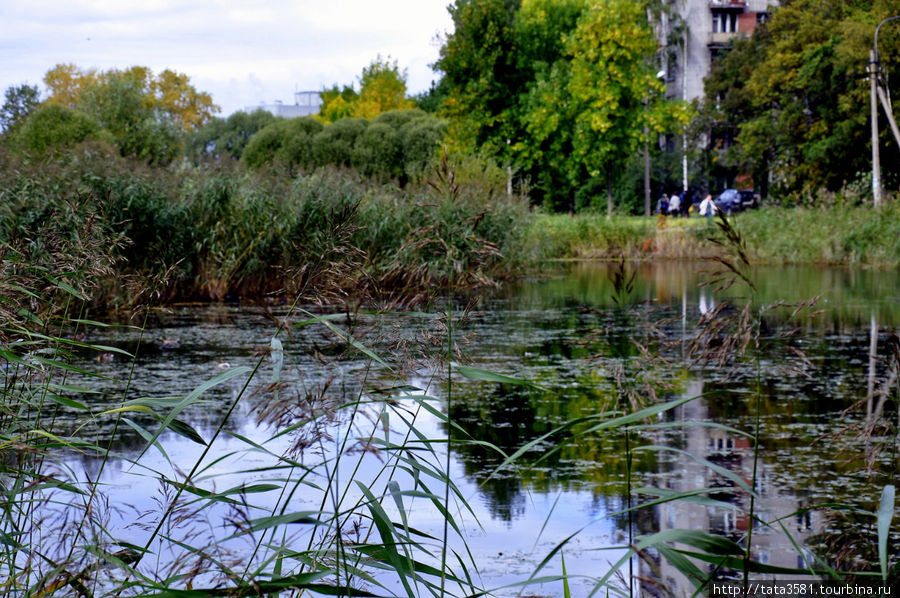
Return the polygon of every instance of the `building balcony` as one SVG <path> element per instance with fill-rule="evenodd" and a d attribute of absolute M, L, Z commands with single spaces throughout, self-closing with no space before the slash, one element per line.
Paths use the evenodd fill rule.
<path fill-rule="evenodd" d="M 733 40 L 741 38 L 747 37 L 747 32 L 729 32 L 725 33 L 710 33 L 709 35 L 708 46 L 712 48 L 719 47 L 725 47 L 731 44 Z"/>
<path fill-rule="evenodd" d="M 735 10 L 742 11 L 746 8 L 747 4 L 746 0 L 709 0 L 709 6 L 711 9 L 728 10 Z"/>

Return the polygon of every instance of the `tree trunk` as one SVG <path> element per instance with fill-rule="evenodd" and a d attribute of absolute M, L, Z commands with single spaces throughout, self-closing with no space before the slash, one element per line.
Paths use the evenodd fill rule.
<path fill-rule="evenodd" d="M 606 167 L 607 198 L 607 218 L 611 218 L 613 211 L 612 179 L 612 166 L 609 162 Z"/>

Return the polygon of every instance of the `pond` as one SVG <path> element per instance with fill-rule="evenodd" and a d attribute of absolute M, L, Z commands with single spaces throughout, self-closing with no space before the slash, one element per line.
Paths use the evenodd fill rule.
<path fill-rule="evenodd" d="M 629 538 L 680 529 L 708 531 L 745 546 L 749 531 L 752 560 L 775 567 L 817 567 L 816 548 L 850 530 L 856 521 L 817 506 L 837 501 L 874 512 L 883 487 L 899 469 L 895 447 L 898 416 L 891 342 L 900 322 L 900 277 L 896 272 L 811 268 L 758 268 L 746 284 L 702 286 L 712 266 L 692 263 L 644 263 L 625 266 L 623 289 L 613 285 L 616 264 L 584 263 L 562 266 L 551 275 L 506 285 L 480 300 L 451 306 L 454 372 L 447 378 L 446 311 L 336 314 L 325 319 L 323 309 L 292 310 L 287 306 L 193 305 L 151 311 L 145 327 L 88 325 L 86 341 L 136 353 L 134 362 L 114 352 L 81 351 L 78 365 L 102 377 L 71 373 L 67 383 L 95 391 L 76 395 L 96 416 L 85 426 L 68 409 L 56 414 L 77 435 L 112 446 L 109 460 L 88 451 L 67 453 L 55 474 L 74 483 L 99 482 L 91 542 L 141 547 L 153 536 L 152 555 L 137 569 L 150 580 L 196 572 L 195 587 L 270 570 L 283 558 L 285 571 L 318 558 L 302 551 L 319 546 L 322 565 L 343 545 L 387 543 L 384 530 L 371 522 L 382 514 L 408 533 L 393 539 L 423 563 L 435 565 L 446 556 L 456 574 L 496 596 L 563 596 L 563 561 L 573 596 L 587 596 L 617 563 L 611 584 L 644 583 L 644 595 L 690 595 L 694 588 L 657 548 L 629 556 Z M 179 414 L 183 433 L 164 432 L 149 449 L 159 423 L 125 400 L 138 399 L 163 414 L 210 379 L 216 381 Z M 373 581 L 360 583 L 377 594 L 430 595 L 426 582 L 405 582 L 389 572 L 368 569 Z M 46 541 L 69 546 L 73 517 L 63 506 L 50 504 L 44 517 Z M 592 429 L 597 423 L 667 403 L 673 406 L 627 426 Z M 324 510 L 337 514 L 341 532 L 312 520 Z M 758 326 L 758 342 L 739 317 L 750 300 L 749 325 Z M 795 304 L 816 298 L 809 306 L 759 310 L 780 301 Z M 692 498 L 663 502 L 666 493 L 698 491 Z M 100 412 L 130 404 L 124 419 Z M 750 495 L 741 483 L 756 490 L 751 520 Z M 628 513 L 629 504 L 659 503 Z M 453 595 L 467 592 L 449 580 Z M 441 512 L 446 491 L 450 517 Z M 758 425 L 758 460 L 752 450 Z M 444 533 L 452 537 L 442 558 Z M 158 529 L 167 508 L 173 515 Z M 384 497 L 373 511 L 371 497 Z M 288 325 L 273 342 L 277 326 Z"/>

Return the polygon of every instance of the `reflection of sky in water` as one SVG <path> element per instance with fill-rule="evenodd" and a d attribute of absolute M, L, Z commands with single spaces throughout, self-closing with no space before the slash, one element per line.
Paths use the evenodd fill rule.
<path fill-rule="evenodd" d="M 477 366 L 534 380 L 561 393 L 550 400 L 484 383 L 459 385 L 455 394 L 472 429 L 494 443 L 526 441 L 584 409 L 596 409 L 608 386 L 603 361 L 591 357 L 604 346 L 590 336 L 603 325 L 611 291 L 606 270 L 578 266 L 566 277 L 517 285 L 515 290 L 502 289 L 489 303 L 476 309 L 466 329 L 477 337 L 464 347 Z M 870 311 L 882 326 L 897 324 L 899 303 L 884 298 L 899 297 L 896 275 L 823 270 L 793 269 L 781 281 L 770 271 L 762 272 L 760 287 L 767 298 L 784 289 L 794 295 L 819 288 L 825 302 L 837 308 L 820 323 L 806 324 L 807 348 L 822 375 L 810 379 L 785 377 L 774 370 L 783 356 L 776 354 L 762 356 L 767 379 L 764 425 L 765 474 L 775 496 L 791 495 L 800 488 L 804 502 L 827 498 L 837 477 L 854 494 L 869 485 L 856 466 L 837 466 L 835 448 L 826 442 L 810 448 L 812 441 L 829 430 L 834 417 L 864 390 Z M 493 488 L 485 479 L 499 460 L 465 446 L 455 446 L 451 463 L 452 478 L 476 514 L 455 511 L 486 586 L 495 587 L 523 580 L 560 541 L 584 527 L 563 549 L 569 574 L 599 578 L 623 553 L 605 548 L 624 543 L 621 519 L 603 519 L 604 514 L 622 507 L 618 491 L 600 488 L 598 480 L 621 480 L 621 474 L 577 453 Z M 207 308 L 180 308 L 155 315 L 152 329 L 146 332 L 129 397 L 180 395 L 221 372 L 220 364 L 252 366 L 267 345 L 274 325 L 259 310 L 214 306 Z M 159 512 L 160 486 L 153 470 L 180 481 L 186 472 L 175 472 L 153 447 L 140 460 L 146 470 L 115 459 L 105 466 L 103 494 L 110 504 L 124 508 L 111 514 L 115 538 L 141 545 L 154 518 L 136 520 L 139 513 Z M 634 295 L 676 322 L 665 329 L 672 338 L 691 331 L 696 318 L 722 301 L 710 288 L 697 289 L 697 273 L 681 265 L 641 266 Z M 363 367 L 361 362 L 344 358 L 326 369 L 316 363 L 313 353 L 331 355 L 335 338 L 321 327 L 304 327 L 285 337 L 285 376 L 298 396 L 334 377 L 333 390 L 344 380 L 352 389 Z M 201 471 L 196 485 L 220 491 L 244 483 L 261 483 L 273 477 L 272 472 L 252 472 L 270 466 L 273 459 L 223 432 L 206 462 L 235 453 Z M 747 428 L 746 371 L 729 380 L 714 369 L 704 370 L 705 389 L 714 391 L 701 416 Z M 272 396 L 260 390 L 272 375 L 267 359 L 248 397 L 241 402 L 226 430 L 261 442 L 272 434 L 254 424 L 250 405 L 264 405 Z M 242 377 L 207 392 L 208 404 L 188 411 L 185 417 L 207 440 L 240 387 Z M 719 512 L 660 510 L 639 525 L 641 533 L 687 518 L 703 519 L 708 528 L 732 533 L 741 523 Z M 645 480 L 657 484 L 705 483 L 704 473 L 687 460 L 668 458 L 647 466 Z M 118 402 L 128 364 L 118 361 L 91 364 L 112 379 L 81 382 L 106 393 L 102 399 L 93 399 L 93 409 Z M 443 517 L 422 498 L 408 502 L 414 527 L 440 537 Z M 186 470 L 200 456 L 203 447 L 167 433 L 160 440 L 171 458 Z M 345 456 L 338 479 L 349 480 L 358 458 L 363 460 L 361 479 L 374 477 L 383 463 L 376 455 L 359 452 Z M 95 329 L 89 341 L 134 349 L 138 333 L 131 330 Z M 680 438 L 664 437 L 679 446 L 691 445 L 700 456 L 719 451 L 718 440 L 695 431 Z M 190 533 L 223 535 L 218 519 L 228 512 L 218 507 L 201 512 Z M 319 495 L 304 487 L 295 494 L 287 511 L 318 510 Z M 446 430 L 434 417 L 422 414 L 416 424 L 430 438 L 445 438 Z M 399 321 L 406 336 L 429 325 L 428 316 Z M 133 459 L 143 442 L 134 434 L 116 449 Z M 250 495 L 252 503 L 271 508 L 279 496 L 277 491 Z M 98 464 L 95 460 L 83 458 L 69 462 L 94 477 Z M 293 439 L 287 436 L 265 446 L 275 454 L 287 452 Z M 541 595 L 562 595 L 560 583 L 528 590 Z M 304 548 L 308 526 L 296 525 L 296 546 Z M 163 350 L 160 338 L 179 338 L 178 348 Z M 391 416 L 393 440 L 403 431 L 399 417 Z M 560 572 L 558 554 L 540 574 Z M 445 391 L 439 380 L 429 393 L 441 398 Z M 359 434 L 373 433 L 369 419 L 357 428 Z M 683 345 L 665 356 L 679 363 Z M 220 548 L 245 548 L 245 537 Z M 330 454 L 345 431 L 334 430 Z M 436 445 L 434 458 L 443 467 L 442 445 Z M 398 514 L 390 498 L 383 503 L 394 517 Z M 443 489 L 431 479 L 431 491 L 443 496 Z M 735 457 L 721 456 L 722 462 L 735 468 Z M 376 495 L 383 488 L 384 478 L 371 486 Z M 779 513 L 789 506 L 779 503 L 767 508 Z M 412 486 L 410 479 L 397 478 L 404 490 Z M 411 380 L 412 385 L 425 387 L 424 377 Z M 351 487 L 347 500 L 358 496 L 359 490 Z M 503 399 L 509 406 L 494 411 Z M 311 478 L 321 483 L 321 471 Z"/>
<path fill-rule="evenodd" d="M 451 497 L 454 514 L 486 587 L 498 587 L 526 580 L 541 560 L 572 533 L 580 532 L 564 549 L 568 574 L 598 577 L 623 554 L 616 550 L 597 550 L 614 544 L 617 536 L 614 523 L 603 520 L 592 492 L 530 493 L 522 494 L 512 522 L 491 517 L 487 498 L 464 472 L 462 464 L 456 459 L 451 460 L 452 478 L 475 516 Z M 140 458 L 141 467 L 113 459 L 107 466 L 101 481 L 102 492 L 108 503 L 120 507 L 110 517 L 108 529 L 117 540 L 143 546 L 150 535 L 149 529 L 167 502 L 154 471 L 176 481 L 184 480 L 184 472 L 175 471 L 154 447 Z M 226 434 L 219 438 L 195 478 L 195 485 L 213 491 L 272 481 L 272 472 L 253 472 L 271 467 L 276 461 L 264 452 L 250 449 L 243 442 Z M 371 454 L 354 453 L 344 456 L 337 480 L 349 480 L 353 474 L 377 495 L 384 491 L 384 478 L 374 485 L 370 481 L 381 473 L 382 461 Z M 197 542 L 196 533 L 226 537 L 234 531 L 223 527 L 220 519 L 229 513 L 220 505 L 204 508 L 183 531 L 183 540 Z M 413 527 L 439 538 L 443 534 L 443 517 L 425 498 L 407 498 L 405 504 Z M 184 469 L 201 457 L 202 446 L 167 432 L 159 439 L 165 452 Z M 286 512 L 317 511 L 321 496 L 304 487 L 295 494 Z M 251 511 L 250 517 L 269 516 L 278 496 L 277 490 L 248 497 L 260 509 Z M 420 432 L 431 438 L 440 438 L 443 432 L 435 417 L 421 412 L 415 423 Z M 234 432 L 256 442 L 265 442 L 272 434 L 246 420 Z M 530 591 L 548 595 L 561 594 L 561 583 L 529 585 Z M 277 455 L 288 451 L 292 440 L 286 436 L 264 447 Z M 71 462 L 74 470 L 81 466 L 93 479 L 100 464 L 94 460 Z M 305 548 L 309 526 L 297 525 L 295 548 Z M 395 416 L 392 420 L 390 439 L 396 443 L 404 433 L 403 426 Z M 403 594 L 401 582 L 389 577 L 376 575 L 391 590 Z M 559 556 L 542 570 L 541 576 L 561 573 Z M 218 544 L 220 548 L 248 549 L 246 538 Z M 383 505 L 393 520 L 400 521 L 398 508 L 389 498 Z M 404 490 L 413 488 L 410 477 L 401 473 L 393 477 Z M 362 493 L 353 486 L 339 489 L 346 492 L 345 501 L 355 501 Z M 332 456 L 343 436 L 335 431 L 333 441 L 323 448 Z M 455 537 L 450 547 L 464 555 L 466 547 Z M 573 579 L 573 588 L 591 588 L 589 580 Z M 496 596 L 517 596 L 519 587 L 498 591 Z M 443 496 L 443 487 L 432 481 L 429 485 L 433 493 Z M 437 448 L 435 459 L 443 465 L 445 453 Z M 317 484 L 326 484 L 323 475 L 317 475 L 310 480 Z M 440 546 L 425 546 L 435 554 L 440 554 Z M 402 406 L 411 412 L 415 405 L 406 402 Z M 362 469 L 354 472 L 361 455 Z"/>

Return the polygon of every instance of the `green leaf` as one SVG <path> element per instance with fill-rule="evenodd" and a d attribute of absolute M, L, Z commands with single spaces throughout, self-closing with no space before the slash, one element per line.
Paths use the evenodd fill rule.
<path fill-rule="evenodd" d="M 743 548 L 735 542 L 727 538 L 715 535 L 699 530 L 692 530 L 675 529 L 665 530 L 639 539 L 636 544 L 639 549 L 643 549 L 671 542 L 685 544 L 700 549 L 711 555 L 726 556 L 743 554 Z"/>
<path fill-rule="evenodd" d="M 317 525 L 321 522 L 314 517 L 321 514 L 316 511 L 306 511 L 274 516 L 263 517 L 249 521 L 249 531 L 257 531 L 288 524 L 310 524 Z"/>
<path fill-rule="evenodd" d="M 84 300 L 85 298 L 78 290 L 68 283 L 50 278 L 50 280 L 54 282 L 56 286 L 70 294 L 80 300 Z"/>
<path fill-rule="evenodd" d="M 88 410 L 88 407 L 82 403 L 78 401 L 57 395 L 52 393 L 48 393 L 47 396 L 48 399 L 61 405 L 75 409 L 84 410 Z"/>
<path fill-rule="evenodd" d="M 170 427 L 172 423 L 180 412 L 197 401 L 203 392 L 234 377 L 251 372 L 252 368 L 245 366 L 240 366 L 228 370 L 200 385 L 179 402 L 162 421 L 162 425 L 152 437 L 146 446 L 136 460 L 140 460 L 140 458 L 146 451 L 149 446 L 155 442 L 163 430 Z"/>
<path fill-rule="evenodd" d="M 185 422 L 175 419 L 168 424 L 168 428 L 174 432 L 194 442 L 203 446 L 206 446 L 207 444 L 200 434 L 191 426 Z"/>

